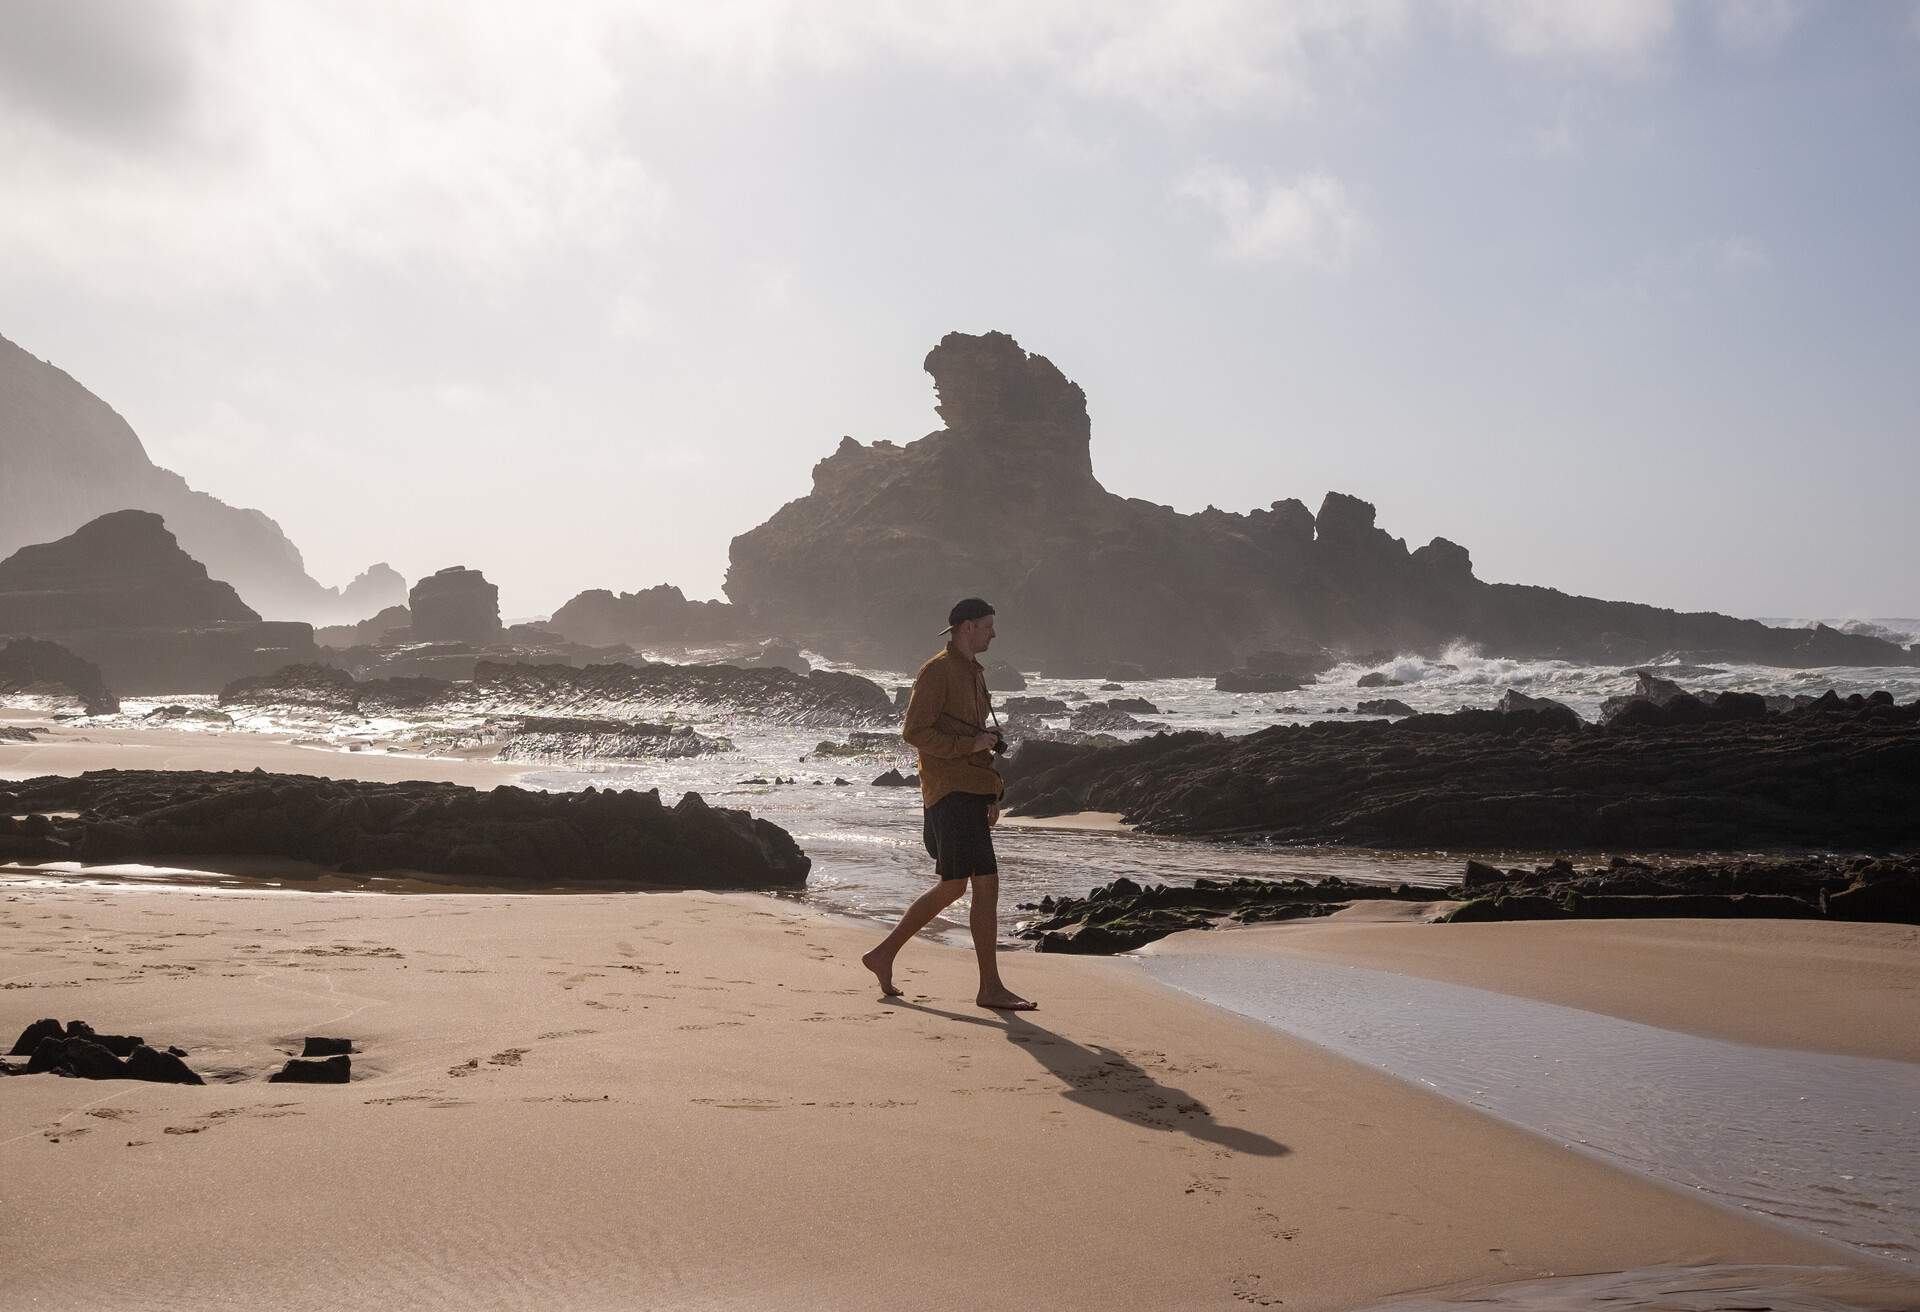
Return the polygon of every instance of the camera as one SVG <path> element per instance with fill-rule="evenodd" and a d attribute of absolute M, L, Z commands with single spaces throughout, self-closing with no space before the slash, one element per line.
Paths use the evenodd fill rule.
<path fill-rule="evenodd" d="M 986 731 L 992 734 L 994 739 L 991 749 L 994 754 L 1004 754 L 1008 749 L 1008 745 L 1003 733 L 996 728 Z"/>

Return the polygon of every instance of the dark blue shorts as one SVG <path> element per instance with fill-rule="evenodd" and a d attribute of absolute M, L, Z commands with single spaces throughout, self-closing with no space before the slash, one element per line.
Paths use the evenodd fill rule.
<path fill-rule="evenodd" d="M 992 796 L 953 791 L 924 811 L 923 833 L 926 850 L 936 863 L 936 871 L 941 879 L 964 879 L 972 876 L 998 874 L 987 811 L 995 800 Z"/>

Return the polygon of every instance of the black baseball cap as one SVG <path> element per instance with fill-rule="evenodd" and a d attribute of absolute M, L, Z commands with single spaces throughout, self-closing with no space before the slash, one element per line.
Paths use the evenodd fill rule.
<path fill-rule="evenodd" d="M 983 599 L 976 597 L 968 597 L 961 600 L 952 607 L 949 614 L 949 624 L 941 633 L 949 632 L 960 624 L 997 613 L 993 607 Z"/>

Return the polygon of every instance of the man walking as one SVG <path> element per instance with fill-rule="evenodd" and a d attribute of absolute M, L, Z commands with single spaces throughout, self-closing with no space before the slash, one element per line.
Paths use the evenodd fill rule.
<path fill-rule="evenodd" d="M 1010 992 L 1000 978 L 997 961 L 997 866 L 990 830 L 998 821 L 1003 785 L 992 759 L 1002 740 L 999 732 L 985 727 L 992 708 L 979 658 L 995 637 L 993 608 L 980 598 L 965 598 L 951 608 L 946 649 L 926 662 L 917 674 L 903 724 L 902 737 L 917 750 L 924 810 L 923 833 L 939 882 L 915 901 L 883 943 L 862 957 L 862 964 L 875 973 L 886 996 L 901 995 L 891 978 L 892 964 L 901 946 L 971 886 L 970 924 L 980 975 L 977 1005 L 994 1009 L 1029 1010 L 1037 1005 Z"/>

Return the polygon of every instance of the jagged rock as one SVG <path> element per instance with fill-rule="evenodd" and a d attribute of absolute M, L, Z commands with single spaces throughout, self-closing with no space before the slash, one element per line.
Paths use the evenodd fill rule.
<path fill-rule="evenodd" d="M 233 722 L 232 717 L 224 712 L 178 704 L 168 704 L 154 708 L 141 717 L 141 721 L 162 724 L 185 723 L 199 723 L 220 726 L 230 726 Z"/>
<path fill-rule="evenodd" d="M 69 1021 L 63 1030 L 56 1020 L 45 1019 L 28 1026 L 8 1055 L 30 1055 L 22 1074 L 51 1073 L 90 1079 L 127 1079 L 196 1085 L 204 1083 L 182 1060 L 184 1053 L 173 1047 L 163 1052 L 147 1046 L 138 1036 L 99 1035 L 84 1021 Z"/>
<path fill-rule="evenodd" d="M 101 516 L 61 540 L 24 547 L 0 563 L 0 634 L 46 638 L 97 666 L 104 681 L 124 694 L 210 691 L 230 679 L 309 656 L 313 650 L 312 632 L 306 623 L 263 623 L 226 583 L 211 579 L 202 565 L 183 551 L 157 514 L 130 510 Z"/>
<path fill-rule="evenodd" d="M 472 659 L 470 680 L 459 682 L 421 677 L 356 680 L 331 666 L 309 665 L 282 669 L 263 677 L 236 681 L 221 691 L 221 705 L 237 709 L 315 708 L 331 712 L 375 714 L 422 711 L 512 717 L 546 717 L 596 723 L 609 733 L 653 732 L 643 717 L 668 709 L 745 716 L 788 725 L 831 727 L 895 723 L 897 713 L 886 693 L 870 680 L 839 671 L 815 670 L 804 676 L 782 668 L 747 670 L 731 665 L 610 664 L 578 668 L 555 664 L 525 664 Z M 705 739 L 717 751 L 723 739 Z M 616 730 L 614 722 L 636 721 Z M 503 732 L 514 727 L 502 720 Z"/>
<path fill-rule="evenodd" d="M 353 1039 L 337 1037 L 314 1037 L 310 1036 L 305 1038 L 301 1058 L 321 1058 L 347 1054 L 354 1051 Z"/>
<path fill-rule="evenodd" d="M 1403 681 L 1393 678 L 1377 670 L 1363 675 L 1357 681 L 1357 688 L 1388 688 L 1405 686 Z"/>
<path fill-rule="evenodd" d="M 987 663 L 984 669 L 985 684 L 990 691 L 1007 691 L 1016 692 L 1026 690 L 1027 681 L 1022 672 L 1011 665 L 998 662 Z"/>
<path fill-rule="evenodd" d="M 1031 715 L 1035 716 L 1062 715 L 1068 713 L 1068 703 L 1062 699 L 1040 696 L 1019 696 L 1009 698 L 999 706 L 1007 715 Z"/>
<path fill-rule="evenodd" d="M 346 648 L 410 642 L 412 635 L 412 614 L 405 604 L 395 604 L 380 610 L 370 618 L 354 624 L 332 626 L 316 629 L 315 638 L 318 645 L 329 648 Z"/>
<path fill-rule="evenodd" d="M 337 611 L 349 615 L 372 616 L 405 606 L 409 590 L 405 578 L 386 562 L 378 562 L 369 567 L 340 590 Z"/>
<path fill-rule="evenodd" d="M 1159 709 L 1150 701 L 1143 698 L 1113 698 L 1103 703 L 1107 708 L 1114 711 L 1148 714 L 1159 714 Z"/>
<path fill-rule="evenodd" d="M 1142 721 L 1125 711 L 1113 709 L 1110 704 L 1106 706 L 1090 705 L 1072 711 L 1069 725 L 1071 729 L 1083 732 L 1108 732 L 1142 730 L 1147 731 L 1164 731 L 1167 727 L 1164 723 Z"/>
<path fill-rule="evenodd" d="M 405 869 L 472 880 L 625 882 L 707 888 L 802 886 L 811 863 L 785 830 L 742 811 L 711 807 L 692 791 L 668 809 L 656 790 L 543 793 L 502 786 L 487 792 L 446 784 L 415 781 L 385 784 L 272 774 L 110 770 L 0 784 L 0 856 L 37 861 L 71 853 L 86 861 L 176 860 L 198 856 L 283 857 L 350 874 Z M 5 817 L 23 812 L 42 813 L 33 833 Z"/>
<path fill-rule="evenodd" d="M 527 717 L 496 722 L 492 727 L 507 734 L 496 756 L 498 760 L 641 759 L 680 759 L 733 751 L 735 746 L 729 738 L 701 734 L 688 725 L 663 725 L 632 721 L 562 717 Z"/>
<path fill-rule="evenodd" d="M 678 587 L 662 584 L 636 592 L 616 594 L 604 588 L 580 592 L 552 615 L 550 626 L 573 641 L 591 644 L 626 644 L 635 648 L 671 649 L 743 641 L 755 637 L 750 618 L 729 603 L 718 601 L 689 601 Z"/>
<path fill-rule="evenodd" d="M 1584 723 L 1579 715 L 1571 708 L 1553 699 L 1533 697 L 1508 688 L 1494 708 L 1496 712 L 1503 714 L 1523 714 L 1543 717 L 1567 727 L 1578 727 Z"/>
<path fill-rule="evenodd" d="M 1334 877 L 1311 883 L 1302 880 L 1274 881 L 1244 878 L 1230 880 L 1200 879 L 1190 886 L 1143 886 L 1123 877 L 1082 897 L 1047 898 L 1021 907 L 1044 913 L 1018 929 L 1019 937 L 1038 941 L 1037 951 L 1106 954 L 1123 952 L 1185 929 L 1209 929 L 1223 923 L 1259 923 L 1330 914 L 1364 898 L 1431 902 L 1444 896 L 1439 890 L 1353 883 Z"/>
<path fill-rule="evenodd" d="M 1297 680 L 1287 674 L 1262 672 L 1244 669 L 1225 671 L 1215 677 L 1215 689 L 1219 691 L 1266 693 L 1296 691 L 1302 686 Z"/>
<path fill-rule="evenodd" d="M 905 445 L 844 441 L 814 468 L 812 490 L 733 542 L 726 594 L 767 629 L 790 633 L 816 651 L 871 667 L 911 669 L 927 656 L 929 599 L 984 594 L 999 608 L 1007 657 L 1056 677 L 1095 677 L 1123 650 L 1154 678 L 1241 668 L 1255 652 L 1308 648 L 1437 652 L 1462 637 L 1492 654 L 1628 664 L 1675 651 L 1735 652 L 1743 660 L 1798 666 L 1916 664 L 1917 657 L 1883 638 L 1828 629 L 1789 631 L 1719 615 L 1690 614 L 1477 580 L 1466 548 L 1440 537 L 1413 552 L 1375 524 L 1375 507 L 1358 498 L 1329 491 L 1316 515 L 1291 498 L 1245 515 L 1210 509 L 1191 515 L 1107 492 L 1093 476 L 1087 398 L 1054 364 L 999 333 L 946 335 L 926 358 L 944 428 Z"/>
<path fill-rule="evenodd" d="M 10 1049 L 8 1055 L 13 1056 L 30 1056 L 43 1039 L 63 1037 L 64 1032 L 60 1022 L 56 1019 L 47 1018 L 36 1021 L 26 1027 Z"/>
<path fill-rule="evenodd" d="M 917 773 L 902 775 L 897 768 L 890 768 L 871 781 L 871 786 L 898 787 L 919 787 L 920 779 Z"/>
<path fill-rule="evenodd" d="M 1502 872 L 1473 862 L 1454 896 L 1466 899 L 1442 918 L 1450 922 L 1587 918 L 1687 917 L 1692 918 L 1832 918 L 1920 923 L 1920 857 L 1808 857 L 1745 859 L 1657 866 L 1616 856 L 1608 867 L 1578 870 L 1564 858 L 1547 865 Z"/>
<path fill-rule="evenodd" d="M 1386 699 L 1363 700 L 1357 703 L 1353 713 L 1363 715 L 1390 716 L 1410 716 L 1416 714 L 1415 710 L 1402 701 L 1390 698 Z"/>
<path fill-rule="evenodd" d="M 1146 832 L 1378 847 L 1749 850 L 1759 847 L 1875 848 L 1920 844 L 1920 807 L 1913 806 L 1913 779 L 1920 778 L 1920 704 L 1832 697 L 1784 713 L 1683 723 L 1585 725 L 1549 710 L 1465 710 L 1449 715 L 1415 715 L 1399 720 L 1281 726 L 1237 738 L 1197 732 L 1168 733 L 1105 749 L 1051 745 L 1045 753 L 1016 752 L 1001 766 L 1013 814 L 1045 815 L 1087 810 L 1119 812 Z"/>
<path fill-rule="evenodd" d="M 407 597 L 413 638 L 420 641 L 489 641 L 501 633 L 497 588 L 479 571 L 452 565 L 416 582 Z"/>
<path fill-rule="evenodd" d="M 343 1053 L 317 1060 L 289 1059 L 281 1070 L 269 1076 L 268 1082 L 283 1083 L 337 1084 L 349 1083 L 351 1078 L 351 1058 Z"/>
<path fill-rule="evenodd" d="M 90 715 L 111 714 L 120 710 L 119 701 L 108 689 L 98 667 L 59 644 L 31 638 L 16 638 L 0 642 L 0 697 L 57 709 L 72 705 Z"/>
<path fill-rule="evenodd" d="M 743 669 L 785 669 L 804 675 L 812 671 L 811 663 L 805 658 L 797 644 L 783 639 L 772 639 L 762 643 L 750 654 L 727 662 Z"/>

